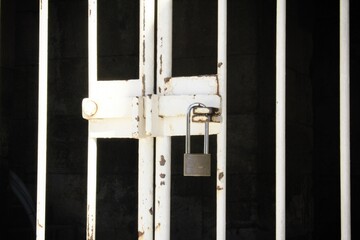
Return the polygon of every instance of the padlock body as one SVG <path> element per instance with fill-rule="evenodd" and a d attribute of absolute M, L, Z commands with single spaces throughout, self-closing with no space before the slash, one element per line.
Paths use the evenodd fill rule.
<path fill-rule="evenodd" d="M 189 153 L 185 153 L 184 156 L 184 176 L 210 176 L 211 174 L 211 154 L 205 154 L 201 153 L 197 154 Z"/>

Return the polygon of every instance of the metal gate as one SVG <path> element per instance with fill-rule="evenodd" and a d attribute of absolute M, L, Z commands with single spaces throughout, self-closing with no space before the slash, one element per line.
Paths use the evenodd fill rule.
<path fill-rule="evenodd" d="M 221 112 L 221 121 L 210 123 L 210 134 L 218 134 L 218 164 L 217 168 L 218 214 L 218 239 L 225 239 L 225 175 L 226 103 L 225 99 L 226 79 L 226 24 L 225 19 L 226 1 L 219 1 L 218 75 L 172 78 L 172 1 L 159 1 L 155 11 L 155 1 L 140 1 L 139 52 L 139 78 L 134 80 L 100 81 L 97 76 L 97 1 L 91 0 L 89 4 L 89 98 L 83 100 L 83 117 L 89 120 L 88 161 L 88 188 L 87 239 L 95 239 L 96 221 L 96 138 L 134 138 L 139 139 L 138 159 L 139 163 L 138 196 L 138 239 L 170 239 L 170 224 L 171 136 L 185 135 L 185 117 L 188 106 L 196 102 L 200 102 L 208 106 L 219 108 Z M 194 124 L 191 134 L 204 134 L 202 124 Z M 156 83 L 153 78 L 155 69 L 154 58 L 156 48 Z M 157 45 L 155 49 L 155 28 L 157 28 Z M 155 172 L 153 168 L 153 154 L 155 150 Z M 155 12 L 157 12 L 158 25 L 155 27 Z M 155 189 L 153 189 L 153 177 L 155 173 Z M 155 191 L 155 205 L 152 199 Z M 154 149 L 154 138 L 156 142 L 156 149 Z"/>
<path fill-rule="evenodd" d="M 210 124 L 210 134 L 217 134 L 217 158 L 216 189 L 217 193 L 216 234 L 218 240 L 226 239 L 226 115 L 226 70 L 227 0 L 218 0 L 218 39 L 217 74 L 208 76 L 172 77 L 172 0 L 149 0 L 140 0 L 139 43 L 139 79 L 127 80 L 104 81 L 98 80 L 97 67 L 97 0 L 89 0 L 88 18 L 89 22 L 89 98 L 83 100 L 83 117 L 89 120 L 88 157 L 87 240 L 95 240 L 96 233 L 97 138 L 135 138 L 139 140 L 138 233 L 138 239 L 170 239 L 170 224 L 171 136 L 184 136 L 186 132 L 185 118 L 188 106 L 196 102 L 220 109 L 220 118 L 215 119 Z M 285 239 L 285 104 L 285 87 L 286 0 L 277 0 L 277 25 L 276 70 L 277 74 L 276 123 L 276 240 Z M 340 73 L 341 163 L 341 219 L 342 239 L 351 239 L 350 230 L 350 173 L 349 112 L 349 0 L 340 0 L 340 42 Z M 37 239 L 45 239 L 46 148 L 47 104 L 48 0 L 40 0 L 39 95 L 38 170 L 37 219 Z M 195 135 L 205 134 L 202 124 L 192 124 L 191 133 Z M 155 13 L 158 20 L 155 27 Z M 156 140 L 156 149 L 153 148 Z M 155 175 L 155 185 L 153 181 Z"/>

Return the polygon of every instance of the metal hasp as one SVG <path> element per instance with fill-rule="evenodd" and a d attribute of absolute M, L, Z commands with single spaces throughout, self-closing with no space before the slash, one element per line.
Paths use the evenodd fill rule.
<path fill-rule="evenodd" d="M 211 176 L 211 156 L 208 152 L 209 138 L 209 118 L 207 118 L 205 122 L 204 143 L 204 153 L 191 153 L 190 135 L 190 119 L 191 111 L 198 107 L 202 107 L 206 109 L 205 105 L 201 103 L 195 103 L 190 105 L 187 112 L 186 121 L 186 133 L 185 142 L 184 167 L 184 176 Z M 205 113 L 205 117 L 208 115 Z"/>

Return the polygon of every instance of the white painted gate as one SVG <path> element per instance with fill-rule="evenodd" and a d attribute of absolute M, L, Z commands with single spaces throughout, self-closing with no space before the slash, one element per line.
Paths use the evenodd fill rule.
<path fill-rule="evenodd" d="M 139 162 L 138 197 L 138 239 L 170 239 L 170 206 L 171 166 L 171 136 L 184 136 L 186 132 L 186 122 L 185 118 L 188 106 L 198 101 L 209 107 L 219 108 L 221 113 L 220 119 L 210 123 L 210 134 L 218 134 L 217 170 L 217 239 L 225 239 L 225 213 L 226 119 L 226 1 L 219 1 L 218 71 L 216 75 L 186 77 L 172 77 L 172 0 L 158 1 L 156 10 L 154 0 L 140 0 L 139 51 L 139 79 L 105 81 L 98 79 L 97 68 L 97 1 L 90 0 L 89 7 L 89 97 L 83 100 L 83 117 L 89 120 L 88 161 L 87 232 L 87 240 L 95 239 L 96 233 L 96 212 L 97 138 L 135 138 L 139 140 L 138 158 Z M 203 124 L 193 123 L 190 131 L 194 135 L 204 134 Z M 155 27 L 155 11 L 161 20 Z M 155 69 L 155 51 L 156 53 L 156 82 L 153 77 Z M 155 48 L 155 29 L 157 29 L 157 45 Z M 155 150 L 155 169 L 153 156 Z M 155 173 L 155 190 L 153 181 Z M 156 149 L 153 148 L 156 140 Z"/>
<path fill-rule="evenodd" d="M 139 79 L 128 80 L 99 81 L 97 73 L 97 0 L 89 0 L 89 98 L 83 100 L 83 117 L 89 120 L 88 157 L 87 235 L 87 240 L 94 240 L 96 235 L 97 138 L 135 138 L 139 140 L 138 239 L 170 240 L 170 226 L 171 136 L 185 136 L 185 116 L 188 105 L 199 101 L 209 106 L 219 108 L 221 113 L 221 119 L 210 124 L 210 134 L 217 134 L 217 185 L 216 235 L 218 240 L 225 239 L 226 233 L 225 221 L 226 217 L 226 71 L 227 0 L 218 0 L 218 39 L 217 74 L 212 76 L 172 77 L 172 0 L 157 0 L 157 9 L 155 9 L 155 0 L 140 0 L 139 50 L 140 48 Z M 340 0 L 340 104 L 341 194 L 341 240 L 351 240 L 350 181 L 349 70 L 349 0 Z M 286 12 L 286 0 L 277 0 L 277 59 L 276 144 L 276 240 L 285 240 L 285 127 L 286 82 L 285 78 Z M 38 146 L 37 223 L 37 240 L 45 239 L 46 153 L 47 104 L 48 0 L 40 0 L 39 69 L 39 123 Z M 205 134 L 202 125 L 192 124 L 191 134 Z M 157 29 L 157 46 L 155 47 L 155 29 Z M 158 23 L 155 27 L 155 13 L 157 13 Z M 153 189 L 153 177 L 155 173 L 155 189 Z M 156 140 L 156 149 L 153 148 Z M 152 168 L 155 160 L 155 169 Z M 156 57 L 156 69 L 154 69 Z"/>

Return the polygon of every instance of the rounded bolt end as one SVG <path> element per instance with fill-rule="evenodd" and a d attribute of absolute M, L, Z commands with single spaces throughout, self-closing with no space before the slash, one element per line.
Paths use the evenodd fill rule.
<path fill-rule="evenodd" d="M 88 119 L 95 115 L 98 109 L 97 104 L 92 100 L 88 98 L 84 98 L 82 102 L 82 112 L 83 118 Z"/>

